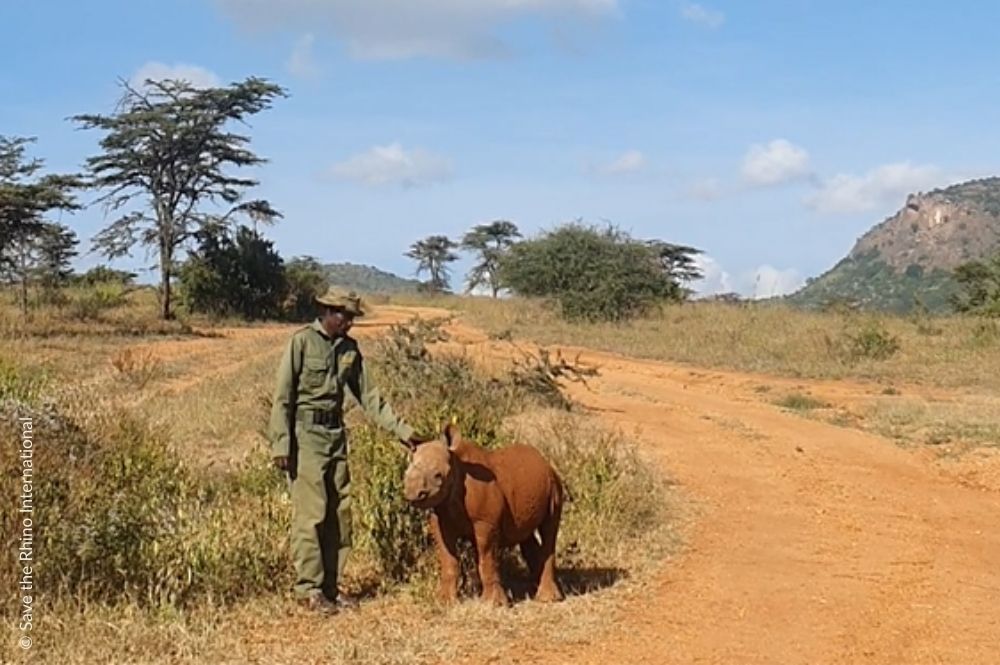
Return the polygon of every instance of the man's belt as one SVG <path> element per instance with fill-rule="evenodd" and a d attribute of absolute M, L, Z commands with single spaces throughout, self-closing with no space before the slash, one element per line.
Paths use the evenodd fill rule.
<path fill-rule="evenodd" d="M 341 412 L 334 410 L 304 409 L 298 409 L 296 412 L 296 418 L 306 423 L 324 426 L 330 428 L 339 428 L 343 426 Z"/>

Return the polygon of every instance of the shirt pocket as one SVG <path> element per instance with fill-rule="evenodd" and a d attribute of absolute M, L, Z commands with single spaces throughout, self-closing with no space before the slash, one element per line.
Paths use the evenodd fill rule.
<path fill-rule="evenodd" d="M 302 377 L 302 383 L 306 388 L 315 390 L 320 388 L 325 384 L 329 371 L 329 366 L 326 358 L 322 357 L 314 357 L 306 356 L 304 359 Z"/>

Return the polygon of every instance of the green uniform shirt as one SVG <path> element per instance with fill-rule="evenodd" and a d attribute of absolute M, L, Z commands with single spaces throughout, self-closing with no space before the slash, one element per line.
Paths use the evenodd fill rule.
<path fill-rule="evenodd" d="M 350 391 L 371 420 L 392 433 L 401 440 L 409 440 L 414 430 L 392 410 L 369 379 L 356 341 L 348 336 L 329 338 L 318 319 L 293 334 L 280 361 L 269 425 L 269 437 L 274 457 L 289 455 L 290 437 L 297 411 L 322 410 L 342 414 L 345 389 Z"/>

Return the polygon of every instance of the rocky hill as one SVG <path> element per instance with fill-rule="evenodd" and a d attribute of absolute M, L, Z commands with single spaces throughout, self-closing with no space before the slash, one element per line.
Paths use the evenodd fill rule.
<path fill-rule="evenodd" d="M 909 195 L 902 209 L 867 232 L 859 239 L 849 254 L 823 275 L 808 281 L 806 287 L 786 298 L 789 303 L 806 307 L 820 307 L 834 301 L 853 302 L 867 308 L 901 312 L 910 311 L 919 302 L 932 311 L 947 311 L 949 299 L 957 288 L 950 274 L 958 265 L 990 256 L 1000 251 L 1000 177 L 966 182 L 930 192 Z"/>
<path fill-rule="evenodd" d="M 353 289 L 363 293 L 391 293 L 414 292 L 420 284 L 419 280 L 407 279 L 371 266 L 348 263 L 336 263 L 323 266 L 330 284 L 349 289 Z"/>

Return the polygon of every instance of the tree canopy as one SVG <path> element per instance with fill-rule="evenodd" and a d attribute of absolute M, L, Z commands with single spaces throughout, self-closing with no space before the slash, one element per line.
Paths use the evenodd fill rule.
<path fill-rule="evenodd" d="M 955 271 L 954 276 L 960 287 L 960 291 L 954 298 L 952 304 L 957 311 L 994 317 L 1000 317 L 1000 252 L 987 260 L 971 262 L 959 266 Z"/>
<path fill-rule="evenodd" d="M 500 276 L 500 258 L 521 235 L 515 223 L 505 220 L 497 220 L 490 223 L 478 225 L 464 235 L 461 244 L 462 248 L 475 254 L 476 260 L 467 277 L 466 293 L 482 286 L 488 287 L 495 299 L 502 287 Z"/>
<path fill-rule="evenodd" d="M 273 248 L 273 243 L 248 227 L 240 226 L 235 234 L 219 233 L 213 229 L 198 232 L 199 247 L 192 252 L 180 271 L 183 302 L 190 311 L 222 316 L 236 315 L 249 320 L 280 318 L 287 287 L 283 260 Z"/>
<path fill-rule="evenodd" d="M 453 252 L 458 246 L 454 241 L 443 235 L 433 235 L 413 243 L 404 255 L 417 261 L 418 265 L 416 272 L 418 276 L 424 272 L 430 273 L 427 285 L 432 291 L 441 292 L 449 290 L 450 286 L 450 272 L 448 268 L 448 264 L 458 259 L 458 255 Z"/>
<path fill-rule="evenodd" d="M 654 250 L 662 245 L 636 240 L 614 227 L 600 228 L 576 222 L 558 227 L 535 238 L 514 244 L 502 258 L 500 264 L 501 276 L 507 286 L 520 295 L 554 298 L 559 304 L 563 315 L 571 319 L 598 320 L 621 320 L 643 314 L 659 302 L 682 299 L 686 296 L 679 283 L 680 277 L 672 271 L 664 269 L 662 253 Z M 670 245 L 672 252 L 684 255 L 697 250 Z"/>
<path fill-rule="evenodd" d="M 71 211 L 79 208 L 73 191 L 81 185 L 78 177 L 70 175 L 38 175 L 43 166 L 43 160 L 26 157 L 26 147 L 34 142 L 33 138 L 0 136 L 0 271 L 21 283 L 21 307 L 26 313 L 28 281 L 41 269 L 55 261 L 61 271 L 76 239 L 70 240 L 69 230 L 46 220 L 46 215 L 55 210 Z"/>
<path fill-rule="evenodd" d="M 106 213 L 119 215 L 93 239 L 96 248 L 111 259 L 128 254 L 138 243 L 158 256 L 161 285 L 161 318 L 171 318 L 171 278 L 178 250 L 209 224 L 218 228 L 241 216 L 255 223 L 270 223 L 281 216 L 266 200 L 244 198 L 246 190 L 258 185 L 257 180 L 230 174 L 235 169 L 260 165 L 266 161 L 249 149 L 250 137 L 225 129 L 232 122 L 245 124 L 247 118 L 269 108 L 275 98 L 287 96 L 283 88 L 260 78 L 252 77 L 225 87 L 198 89 L 183 80 L 147 81 L 141 88 L 122 81 L 123 96 L 112 114 L 81 114 L 72 118 L 85 129 L 97 129 L 105 134 L 100 142 L 101 152 L 86 160 L 88 185 L 104 192 L 96 201 L 104 206 Z"/>

